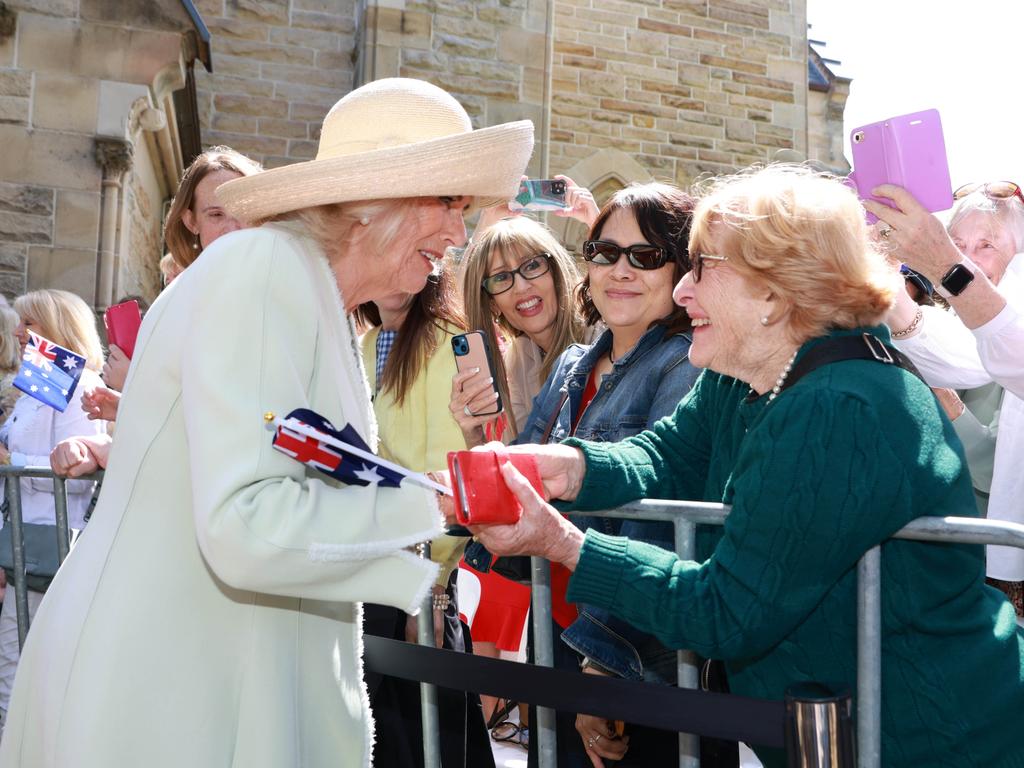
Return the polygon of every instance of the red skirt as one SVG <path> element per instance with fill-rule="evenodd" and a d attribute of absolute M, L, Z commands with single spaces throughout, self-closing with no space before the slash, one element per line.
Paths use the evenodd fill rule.
<path fill-rule="evenodd" d="M 499 650 L 517 652 L 520 648 L 530 603 L 530 590 L 528 586 L 507 579 L 491 571 L 485 573 L 475 570 L 463 560 L 458 566 L 474 574 L 479 579 L 481 586 L 480 601 L 471 628 L 471 636 L 474 642 L 492 642 Z"/>

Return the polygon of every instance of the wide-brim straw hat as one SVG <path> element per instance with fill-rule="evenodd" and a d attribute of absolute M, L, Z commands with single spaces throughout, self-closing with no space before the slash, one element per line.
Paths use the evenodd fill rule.
<path fill-rule="evenodd" d="M 437 86 L 416 79 L 390 78 L 368 83 L 340 99 L 325 116 L 316 159 L 229 181 L 217 188 L 217 196 L 232 216 L 250 223 L 282 213 L 325 204 L 374 199 L 431 196 L 470 196 L 492 200 L 514 198 L 533 148 L 533 124 L 526 120 L 473 130 L 469 116 L 455 98 Z"/>

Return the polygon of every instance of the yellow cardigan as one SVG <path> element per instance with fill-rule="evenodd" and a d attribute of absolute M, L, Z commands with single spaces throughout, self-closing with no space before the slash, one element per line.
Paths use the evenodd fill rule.
<path fill-rule="evenodd" d="M 376 346 L 380 328 L 372 328 L 361 339 L 364 364 L 371 391 L 375 393 L 373 405 L 379 429 L 379 455 L 418 472 L 447 469 L 447 452 L 465 449 L 464 436 L 449 409 L 452 379 L 457 371 L 450 344 L 451 337 L 462 331 L 449 325 L 445 330 L 436 329 L 437 348 L 413 383 L 403 403 L 399 407 L 392 392 L 377 393 L 376 378 Z M 444 586 L 461 557 L 467 541 L 464 537 L 441 535 L 432 541 L 432 559 L 443 566 L 436 582 Z"/>

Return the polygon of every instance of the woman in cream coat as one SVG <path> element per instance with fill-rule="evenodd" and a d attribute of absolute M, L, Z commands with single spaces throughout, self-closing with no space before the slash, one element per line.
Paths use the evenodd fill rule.
<path fill-rule="evenodd" d="M 436 567 L 408 551 L 415 543 L 437 536 L 442 523 L 431 491 L 338 485 L 273 449 L 262 415 L 309 407 L 339 426 L 349 423 L 375 448 L 377 432 L 352 320 L 345 309 L 396 290 L 419 290 L 444 247 L 465 241 L 462 211 L 471 196 L 498 197 L 513 193 L 533 145 L 529 122 L 472 130 L 466 112 L 446 92 L 420 81 L 392 79 L 369 84 L 344 97 L 325 118 L 317 159 L 230 182 L 217 191 L 227 210 L 241 220 L 273 222 L 222 237 L 162 295 L 146 316 L 129 374 L 103 491 L 92 521 L 43 602 L 26 644 L 0 753 L 0 766 L 102 768 L 119 765 L 270 768 L 370 765 L 373 729 L 361 669 L 361 601 L 373 601 L 415 612 L 434 579 Z M 94 457 L 87 452 L 71 473 L 92 469 Z"/>

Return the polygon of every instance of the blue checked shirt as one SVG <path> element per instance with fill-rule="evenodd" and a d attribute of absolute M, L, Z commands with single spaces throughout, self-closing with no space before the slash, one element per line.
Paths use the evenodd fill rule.
<path fill-rule="evenodd" d="M 376 363 L 375 367 L 376 373 L 376 391 L 379 391 L 385 366 L 397 335 L 397 331 L 382 329 L 379 333 L 376 343 Z"/>

